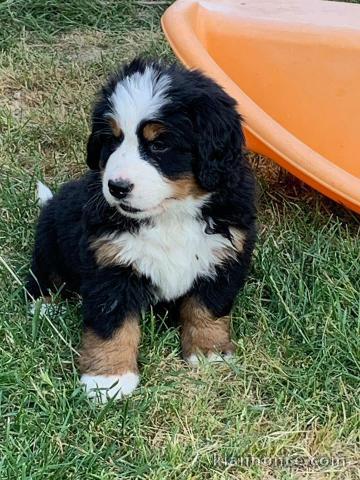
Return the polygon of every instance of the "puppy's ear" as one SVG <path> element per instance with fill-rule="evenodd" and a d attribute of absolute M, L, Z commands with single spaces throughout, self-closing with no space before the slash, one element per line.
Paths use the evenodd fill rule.
<path fill-rule="evenodd" d="M 211 82 L 196 101 L 194 126 L 197 138 L 195 169 L 195 173 L 201 186 L 209 191 L 225 188 L 237 174 L 242 158 L 245 141 L 241 123 L 242 119 L 236 110 L 236 102 L 219 87 L 215 83 Z"/>
<path fill-rule="evenodd" d="M 96 98 L 91 117 L 91 133 L 88 139 L 87 146 L 87 155 L 86 162 L 90 169 L 95 170 L 100 170 L 100 165 L 102 149 L 104 145 L 104 139 L 105 135 L 109 130 L 109 123 L 105 113 L 111 111 L 111 107 L 109 99 L 111 94 L 110 84 L 101 89 Z"/>
<path fill-rule="evenodd" d="M 86 162 L 88 166 L 91 170 L 100 170 L 100 161 L 101 151 L 102 145 L 101 136 L 97 130 L 93 130 L 90 135 L 88 139 L 87 146 L 87 153 Z"/>

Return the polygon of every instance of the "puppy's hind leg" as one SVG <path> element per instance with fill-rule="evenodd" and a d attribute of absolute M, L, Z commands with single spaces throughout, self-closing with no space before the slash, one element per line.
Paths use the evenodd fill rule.
<path fill-rule="evenodd" d="M 26 284 L 26 295 L 29 302 L 29 311 L 33 316 L 39 309 L 40 316 L 47 312 L 51 302 L 50 291 L 50 279 L 48 273 L 38 260 L 34 251 L 31 269 L 29 272 Z M 43 300 L 39 308 L 37 305 L 39 299 Z"/>
<path fill-rule="evenodd" d="M 27 278 L 26 287 L 26 295 L 30 301 L 34 301 L 41 297 L 46 298 L 50 296 L 50 286 L 51 288 L 50 280 L 46 271 L 43 270 L 37 263 L 35 259 L 33 259 L 32 265 L 29 273 Z"/>
<path fill-rule="evenodd" d="M 56 258 L 58 254 L 55 247 L 56 243 L 52 237 L 51 230 L 48 226 L 48 222 L 45 222 L 43 218 L 40 218 L 36 234 L 35 244 L 32 257 L 31 267 L 27 278 L 26 287 L 26 292 L 30 301 L 33 301 L 41 297 L 49 297 L 51 288 L 54 286 L 54 281 L 57 264 Z"/>
<path fill-rule="evenodd" d="M 46 265 L 44 268 L 41 263 L 40 264 L 34 256 L 26 284 L 26 294 L 29 304 L 29 311 L 32 315 L 39 311 L 40 316 L 56 312 L 58 313 L 64 311 L 64 306 L 57 305 L 55 309 L 57 293 L 61 287 L 61 295 L 63 292 L 63 285 L 60 278 L 47 270 Z M 52 297 L 54 293 L 56 297 Z"/>
<path fill-rule="evenodd" d="M 35 243 L 32 258 L 31 267 L 27 278 L 26 287 L 27 296 L 31 302 L 41 297 L 49 297 L 51 288 L 55 282 L 57 266 L 59 261 L 59 253 L 57 249 L 57 244 L 54 225 L 53 214 L 51 206 L 45 205 L 41 212 L 36 231 Z"/>

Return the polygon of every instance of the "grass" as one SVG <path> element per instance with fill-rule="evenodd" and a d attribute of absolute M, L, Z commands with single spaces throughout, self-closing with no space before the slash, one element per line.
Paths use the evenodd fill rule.
<path fill-rule="evenodd" d="M 22 284 L 28 267 L 38 209 L 33 189 L 39 177 L 55 189 L 64 181 L 83 172 L 90 103 L 97 88 L 116 65 L 138 53 L 173 58 L 159 28 L 159 17 L 165 6 L 162 2 L 79 0 L 56 1 L 14 0 L 0 3 L 2 50 L 0 61 L 0 155 L 1 171 L 0 202 L 1 212 L 0 235 L 0 365 L 0 479 L 16 479 L 234 479 L 357 478 L 359 457 L 359 371 L 360 289 L 359 218 L 312 191 L 264 159 L 250 155 L 259 180 L 259 241 L 249 282 L 239 297 L 233 316 L 233 329 L 237 344 L 237 363 L 191 370 L 179 358 L 179 331 L 162 327 L 162 322 L 149 314 L 143 321 L 141 360 L 142 387 L 127 401 L 97 407 L 86 400 L 78 384 L 76 361 L 81 329 L 80 304 L 63 303 L 47 318 L 28 315 Z"/>

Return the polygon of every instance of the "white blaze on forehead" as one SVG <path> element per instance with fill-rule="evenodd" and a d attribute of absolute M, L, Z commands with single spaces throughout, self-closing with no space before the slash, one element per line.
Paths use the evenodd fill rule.
<path fill-rule="evenodd" d="M 133 184 L 133 189 L 127 200 L 132 207 L 141 210 L 155 208 L 172 193 L 168 184 L 157 169 L 142 157 L 140 153 L 138 137 L 136 133 L 140 122 L 157 118 L 161 108 L 167 101 L 167 93 L 170 83 L 170 77 L 148 66 L 142 73 L 138 72 L 126 77 L 117 84 L 110 99 L 112 104 L 111 117 L 119 124 L 124 136 L 121 144 L 109 158 L 103 174 L 103 194 L 110 205 L 116 205 L 116 199 L 109 193 L 108 181 L 123 178 Z"/>
<path fill-rule="evenodd" d="M 127 77 L 118 83 L 111 97 L 113 108 L 112 114 L 119 124 L 124 134 L 135 133 L 137 127 L 142 120 L 156 118 L 161 108 L 166 102 L 166 94 L 171 81 L 168 75 L 159 73 L 152 68 L 148 66 L 143 73 L 137 72 Z"/>

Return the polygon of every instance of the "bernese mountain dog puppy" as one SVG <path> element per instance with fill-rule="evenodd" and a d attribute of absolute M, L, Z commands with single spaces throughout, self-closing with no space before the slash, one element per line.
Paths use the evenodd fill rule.
<path fill-rule="evenodd" d="M 82 296 L 84 328 L 79 364 L 82 382 L 89 396 L 105 402 L 109 397 L 119 398 L 132 392 L 140 382 L 137 360 L 140 337 L 139 317 L 150 305 L 167 304 L 176 310 L 181 329 L 182 352 L 185 360 L 194 365 L 203 356 L 210 361 L 218 361 L 231 355 L 235 349 L 230 337 L 229 315 L 234 301 L 246 278 L 255 241 L 255 187 L 253 175 L 244 155 L 244 137 L 235 101 L 214 82 L 198 71 L 190 71 L 178 65 L 166 66 L 156 62 L 137 59 L 121 69 L 101 90 L 92 113 L 92 129 L 87 146 L 87 163 L 90 169 L 81 179 L 68 182 L 51 198 L 50 192 L 44 185 L 39 190 L 44 204 L 38 222 L 31 269 L 27 285 L 28 295 L 33 299 L 47 296 L 52 289 L 61 287 L 63 292 L 77 292 Z"/>

